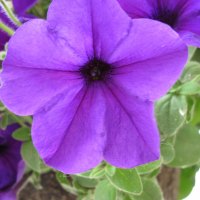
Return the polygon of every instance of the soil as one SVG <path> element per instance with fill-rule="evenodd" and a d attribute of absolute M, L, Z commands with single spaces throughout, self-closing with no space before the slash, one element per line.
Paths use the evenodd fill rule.
<path fill-rule="evenodd" d="M 39 190 L 34 187 L 31 183 L 28 183 L 20 193 L 19 196 L 18 200 L 76 200 L 76 198 L 75 196 L 68 193 L 64 190 L 62 188 L 57 181 L 55 177 L 54 173 L 48 173 L 43 175 L 42 176 L 42 182 L 41 180 L 42 189 Z"/>

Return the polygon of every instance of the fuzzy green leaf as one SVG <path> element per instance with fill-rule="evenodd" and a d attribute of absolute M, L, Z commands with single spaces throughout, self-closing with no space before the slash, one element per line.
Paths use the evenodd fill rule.
<path fill-rule="evenodd" d="M 137 172 L 136 169 L 122 169 L 116 168 L 114 175 L 111 176 L 107 175 L 108 180 L 110 181 L 113 186 L 117 188 L 117 189 L 126 193 L 134 194 L 138 194 L 142 193 L 142 188 L 143 190 L 142 183 L 140 177 Z"/>

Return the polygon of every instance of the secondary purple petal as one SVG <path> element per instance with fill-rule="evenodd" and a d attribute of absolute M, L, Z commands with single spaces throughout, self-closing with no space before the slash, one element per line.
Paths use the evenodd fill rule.
<path fill-rule="evenodd" d="M 17 181 L 18 171 L 18 164 L 19 164 L 21 160 L 20 151 L 21 146 L 21 142 L 14 140 L 11 135 L 12 135 L 13 131 L 17 129 L 20 126 L 16 124 L 12 124 L 14 125 L 10 125 L 5 129 L 7 130 L 0 130 L 0 197 L 3 199 L 7 199 L 11 198 L 11 200 L 14 196 L 14 191 L 13 189 Z"/>
<path fill-rule="evenodd" d="M 115 166 L 122 168 L 129 168 L 149 162 L 153 161 L 159 158 L 159 134 L 156 125 L 154 117 L 153 104 L 148 101 L 143 101 L 135 97 L 133 97 L 128 94 L 122 93 L 116 89 L 111 84 L 108 87 L 109 92 L 105 90 L 105 94 L 107 99 L 108 112 L 107 113 L 107 140 L 106 147 L 104 151 L 104 156 L 105 160 Z"/>
<path fill-rule="evenodd" d="M 118 1 L 123 9 L 125 10 L 130 17 L 135 18 L 139 18 L 150 17 L 151 13 L 153 9 L 152 8 L 151 2 L 146 0 L 118 0 Z"/>
<path fill-rule="evenodd" d="M 13 165 L 9 163 L 10 161 L 9 162 L 9 157 L 3 156 L 1 154 L 0 161 L 0 173 L 1 171 L 0 176 L 0 190 L 4 190 L 10 187 L 15 183 L 16 179 L 16 172 L 17 174 L 16 170 L 15 170 Z"/>
<path fill-rule="evenodd" d="M 105 101 L 99 85 L 92 85 L 89 89 L 84 88 L 81 91 L 80 88 L 74 89 L 64 96 L 60 100 L 56 105 L 49 110 L 44 110 L 34 116 L 32 135 L 33 137 L 33 142 L 40 154 L 47 164 L 65 173 L 79 173 L 88 170 L 101 162 L 103 158 L 103 150 L 105 142 L 105 129 L 104 125 L 105 113 Z M 51 134 L 51 137 L 47 136 Z"/>
<path fill-rule="evenodd" d="M 25 12 L 31 8 L 38 0 L 12 0 L 13 2 L 14 8 L 16 12 L 18 15 L 22 15 L 26 13 Z"/>
<path fill-rule="evenodd" d="M 17 177 L 14 184 L 12 185 L 10 186 L 12 187 L 5 189 L 7 190 L 0 191 L 0 199 L 5 200 L 16 200 L 17 196 L 18 188 L 17 190 L 18 186 L 17 185 L 22 178 L 25 171 L 25 165 L 23 161 L 22 160 L 19 162 L 15 162 L 15 165 L 18 166 L 17 175 L 14 176 L 18 176 Z"/>
<path fill-rule="evenodd" d="M 135 0 L 118 0 L 121 6 L 127 13 L 130 17 L 135 18 L 147 18 L 157 20 L 167 24 L 171 26 L 174 30 L 178 32 L 184 41 L 189 45 L 194 45 L 200 47 L 200 25 L 199 27 L 200 19 L 200 2 L 195 0 L 139 0 L 141 1 Z"/>
<path fill-rule="evenodd" d="M 9 190 L 9 191 L 0 192 L 0 199 L 5 200 L 16 200 L 16 194 L 13 190 Z"/>
<path fill-rule="evenodd" d="M 187 6 L 185 6 L 184 11 L 180 17 L 179 22 L 176 29 L 179 33 L 183 39 L 189 45 L 196 46 L 200 47 L 200 25 L 199 27 L 200 21 L 200 2 L 192 0 L 188 0 Z"/>
<path fill-rule="evenodd" d="M 179 77 L 185 64 L 187 60 L 187 48 L 177 34 L 177 33 L 172 31 L 170 27 L 158 22 L 152 20 L 144 19 L 137 19 L 132 22 L 132 26 L 130 30 L 129 37 L 127 37 L 119 47 L 113 54 L 109 61 L 115 67 L 115 71 L 113 73 L 113 80 L 114 84 L 122 90 L 129 91 L 130 95 L 134 95 L 146 99 L 154 100 L 159 98 L 166 93 Z M 165 35 L 165 39 L 163 41 L 163 35 Z"/>

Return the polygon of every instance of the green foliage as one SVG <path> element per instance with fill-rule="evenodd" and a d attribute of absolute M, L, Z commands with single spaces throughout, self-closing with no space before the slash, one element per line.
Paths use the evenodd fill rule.
<path fill-rule="evenodd" d="M 60 184 L 70 185 L 70 183 L 68 179 L 67 180 L 67 175 L 64 174 L 60 172 L 56 172 L 56 178 Z"/>
<path fill-rule="evenodd" d="M 27 141 L 22 144 L 21 153 L 23 159 L 29 168 L 36 172 L 41 173 L 44 168 L 44 166 L 36 150 L 31 141 Z"/>
<path fill-rule="evenodd" d="M 184 123 L 186 119 L 187 109 L 187 100 L 185 96 L 176 95 L 168 94 L 159 100 L 156 104 L 156 110 L 155 108 L 157 120 L 159 128 L 161 133 L 164 138 L 169 137 L 177 133 L 177 132 L 181 127 Z"/>
<path fill-rule="evenodd" d="M 115 174 L 116 170 L 116 168 L 108 164 L 107 164 L 105 169 L 106 173 L 110 176 L 113 176 Z"/>
<path fill-rule="evenodd" d="M 118 200 L 116 199 L 117 197 L 117 190 L 112 186 L 108 180 L 103 180 L 99 182 L 95 190 L 94 196 L 95 196 L 94 200 Z"/>
<path fill-rule="evenodd" d="M 190 125 L 185 125 L 185 126 L 181 128 L 177 134 L 175 143 L 174 148 L 175 152 L 175 156 L 173 160 L 169 165 L 173 167 L 186 167 L 191 166 L 195 164 L 199 163 L 200 159 L 200 138 L 199 129 Z"/>
<path fill-rule="evenodd" d="M 156 180 L 152 179 L 143 179 L 143 191 L 141 195 L 137 196 L 136 195 L 134 196 L 130 196 L 132 200 L 164 200 L 163 197 L 161 190 Z"/>
<path fill-rule="evenodd" d="M 142 174 L 146 174 L 150 173 L 159 168 L 160 168 L 161 164 L 161 160 L 156 160 L 158 161 L 153 162 L 143 165 L 142 165 L 138 167 L 136 167 L 137 172 L 142 175 Z"/>
<path fill-rule="evenodd" d="M 142 192 L 142 184 L 141 179 L 136 170 L 137 169 L 122 169 L 116 168 L 115 172 L 111 177 L 109 174 L 106 176 L 107 178 L 113 186 L 117 189 L 126 193 L 135 194 L 141 194 Z"/>
<path fill-rule="evenodd" d="M 8 125 L 8 114 L 7 113 L 5 114 L 1 117 L 0 123 L 0 127 L 1 129 L 5 129 Z"/>
<path fill-rule="evenodd" d="M 104 163 L 91 170 L 84 173 L 83 173 L 76 175 L 84 178 L 97 179 L 98 179 L 105 175 L 105 167 Z"/>
<path fill-rule="evenodd" d="M 30 132 L 30 128 L 28 127 L 22 127 L 18 129 L 15 131 L 14 131 L 12 135 L 14 139 L 21 141 L 30 141 L 31 139 Z"/>
<path fill-rule="evenodd" d="M 187 197 L 189 195 L 193 188 L 195 184 L 195 177 L 196 173 L 199 169 L 199 166 L 193 166 L 188 168 L 182 169 L 181 170 L 180 180 L 179 191 L 179 198 L 180 200 Z"/>
<path fill-rule="evenodd" d="M 197 84 L 197 82 L 193 80 L 193 81 L 188 82 L 181 85 L 181 88 L 180 86 L 178 90 L 177 88 L 177 92 L 182 95 L 194 95 L 200 93 L 200 86 L 198 82 Z"/>
<path fill-rule="evenodd" d="M 167 164 L 173 160 L 175 156 L 175 153 L 173 145 L 169 143 L 162 143 L 161 146 L 161 152 L 163 164 Z"/>
<path fill-rule="evenodd" d="M 97 184 L 97 180 L 89 178 L 82 177 L 78 176 L 75 176 L 74 179 L 80 186 L 87 188 L 94 188 Z"/>
<path fill-rule="evenodd" d="M 188 82 L 194 79 L 198 76 L 200 75 L 200 63 L 193 61 L 191 62 L 189 62 L 186 67 L 180 79 L 181 82 L 184 83 Z"/>
<path fill-rule="evenodd" d="M 196 48 L 194 47 L 189 47 L 189 59 L 193 59 L 192 58 L 194 55 L 196 51 Z"/>

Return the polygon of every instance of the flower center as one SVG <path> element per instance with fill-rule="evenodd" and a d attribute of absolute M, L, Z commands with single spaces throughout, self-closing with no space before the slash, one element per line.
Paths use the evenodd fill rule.
<path fill-rule="evenodd" d="M 157 11 L 155 11 L 152 15 L 152 19 L 157 20 L 159 21 L 167 24 L 173 28 L 174 28 L 177 22 L 178 18 L 178 13 L 174 11 L 167 8 L 161 8 L 159 9 L 158 7 Z"/>
<path fill-rule="evenodd" d="M 86 64 L 81 67 L 80 71 L 82 75 L 85 79 L 88 82 L 92 82 L 101 80 L 105 80 L 108 76 L 112 69 L 111 65 L 99 59 L 95 58 L 87 62 Z"/>

